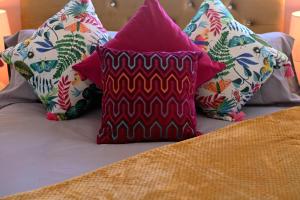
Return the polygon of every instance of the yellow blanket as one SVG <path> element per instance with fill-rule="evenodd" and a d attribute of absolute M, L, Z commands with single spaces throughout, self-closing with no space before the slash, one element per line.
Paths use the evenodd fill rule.
<path fill-rule="evenodd" d="M 85 199 L 161 199 L 265 199 L 300 199 L 300 108 L 296 107 L 267 116 L 244 122 L 222 129 L 201 137 L 150 151 L 65 182 L 38 190 L 9 197 L 7 199 Z"/>

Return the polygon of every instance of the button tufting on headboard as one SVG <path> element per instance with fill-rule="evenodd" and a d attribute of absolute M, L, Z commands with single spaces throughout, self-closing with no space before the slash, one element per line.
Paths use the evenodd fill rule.
<path fill-rule="evenodd" d="M 115 0 L 111 0 L 110 5 L 112 7 L 117 7 L 117 1 Z"/>
<path fill-rule="evenodd" d="M 249 27 L 253 26 L 254 24 L 254 22 L 253 21 L 248 19 L 249 20 L 245 20 L 244 24 Z"/>
<path fill-rule="evenodd" d="M 283 29 L 284 0 L 222 0 L 225 5 L 237 20 L 246 25 L 251 27 L 252 30 L 259 33 L 274 31 L 282 31 Z M 96 10 L 104 26 L 109 30 L 118 30 L 126 23 L 128 18 L 133 15 L 138 8 L 145 0 L 93 0 Z M 31 28 L 37 28 L 47 19 L 61 8 L 69 1 L 67 0 L 61 0 L 57 1 L 49 0 L 21 0 L 22 29 Z M 192 18 L 194 16 L 203 0 L 160 0 L 163 6 L 180 27 L 184 28 Z"/>
<path fill-rule="evenodd" d="M 195 8 L 196 6 L 194 1 L 192 0 L 188 0 L 187 5 L 187 6 L 191 8 Z"/>
<path fill-rule="evenodd" d="M 236 9 L 236 7 L 234 3 L 231 3 L 226 7 L 231 11 Z"/>

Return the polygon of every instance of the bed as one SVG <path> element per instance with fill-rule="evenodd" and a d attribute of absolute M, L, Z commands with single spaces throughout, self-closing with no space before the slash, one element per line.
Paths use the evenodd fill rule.
<path fill-rule="evenodd" d="M 136 154 L 173 143 L 168 142 L 160 143 L 139 143 L 119 145 L 99 145 L 95 143 L 101 110 L 97 109 L 88 113 L 83 118 L 61 122 L 52 122 L 45 119 L 43 107 L 39 102 L 30 101 L 14 100 L 10 103 L 8 98 L 6 105 L 1 108 L 0 115 L 0 197 L 13 194 L 32 190 L 49 185 L 54 184 L 127 158 Z M 283 30 L 283 0 L 268 0 L 268 4 L 259 0 L 251 1 L 244 0 L 242 1 L 225 1 L 226 4 L 240 21 L 259 33 Z M 102 21 L 108 30 L 117 31 L 130 17 L 134 11 L 143 2 L 138 0 L 117 1 L 111 0 L 99 0 L 94 3 Z M 22 29 L 31 29 L 37 27 L 68 1 L 34 0 L 21 0 Z M 178 0 L 175 7 L 173 1 L 163 0 L 162 3 L 174 21 L 183 27 L 194 14 L 201 2 L 200 0 Z M 270 114 L 295 105 L 247 106 L 244 110 L 248 119 Z M 208 118 L 198 113 L 198 129 L 206 134 L 228 126 L 233 123 Z M 44 9 L 45 5 L 51 5 Z M 257 5 L 262 9 L 257 9 Z M 272 15 L 272 20 L 268 17 Z M 34 121 L 34 126 L 30 125 Z"/>

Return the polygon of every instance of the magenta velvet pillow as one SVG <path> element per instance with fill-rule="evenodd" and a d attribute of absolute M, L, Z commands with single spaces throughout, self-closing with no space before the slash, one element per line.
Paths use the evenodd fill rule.
<path fill-rule="evenodd" d="M 187 35 L 176 25 L 161 6 L 158 0 L 146 0 L 144 4 L 139 9 L 135 15 L 131 19 L 114 38 L 104 45 L 106 47 L 121 50 L 128 50 L 146 52 L 163 51 L 167 52 L 188 51 L 199 51 L 199 48 L 191 42 Z M 212 61 L 206 53 L 203 53 L 198 59 L 198 68 L 197 85 L 201 85 L 209 80 L 225 68 L 224 64 L 219 63 Z M 101 74 L 97 72 L 98 65 L 87 65 L 84 60 L 82 64 L 74 66 L 73 68 L 78 71 L 84 76 L 91 80 L 101 80 Z"/>
<path fill-rule="evenodd" d="M 114 39 L 107 43 L 107 47 L 121 50 L 144 51 L 142 52 L 153 51 L 160 51 L 162 50 L 170 52 L 195 50 L 196 51 L 200 50 L 190 40 L 177 24 L 171 19 L 163 8 L 160 4 L 158 0 L 145 0 L 145 4 L 141 6 L 137 12 L 128 22 L 116 35 Z"/>
<path fill-rule="evenodd" d="M 73 70 L 74 69 L 79 72 L 80 75 L 83 80 L 88 79 L 97 85 L 98 88 L 102 89 L 101 82 L 101 76 L 102 78 L 100 66 L 101 62 L 98 55 L 98 51 L 99 47 L 97 47 L 97 50 L 92 53 L 94 54 L 92 54 L 83 61 L 73 66 Z"/>
<path fill-rule="evenodd" d="M 170 53 L 162 52 L 161 53 L 153 52 L 143 53 L 131 51 L 121 51 L 100 47 L 99 54 L 103 61 L 101 67 L 103 76 L 102 81 L 103 88 L 102 107 L 102 126 L 97 139 L 98 144 L 139 142 L 148 141 L 178 141 L 200 135 L 196 130 L 196 115 L 194 97 L 196 89 L 197 67 L 198 57 L 202 54 L 199 52 L 174 52 Z"/>

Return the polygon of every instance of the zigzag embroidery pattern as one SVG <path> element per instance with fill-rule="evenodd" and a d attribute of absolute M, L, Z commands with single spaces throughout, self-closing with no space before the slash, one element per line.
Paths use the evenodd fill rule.
<path fill-rule="evenodd" d="M 134 140 L 138 137 L 141 137 L 146 140 L 153 141 L 153 137 L 154 138 L 158 136 L 160 140 L 163 139 L 168 140 L 169 138 L 170 133 L 173 132 L 173 137 L 175 134 L 175 137 L 179 139 L 177 140 L 185 139 L 184 134 L 184 133 L 189 132 L 194 132 L 193 128 L 190 126 L 190 122 L 186 122 L 182 127 L 183 128 L 179 128 L 177 124 L 173 121 L 170 122 L 167 127 L 162 127 L 158 121 L 155 121 L 150 127 L 148 131 L 141 120 L 136 123 L 131 127 L 130 128 L 126 122 L 127 121 L 121 121 L 116 127 L 113 122 L 108 121 L 107 123 L 108 127 L 109 128 L 105 129 L 113 134 L 111 135 L 113 140 L 118 140 L 121 135 L 118 134 L 124 132 L 128 140 Z M 104 133 L 106 132 L 100 132 L 99 137 L 103 137 Z M 138 132 L 139 136 L 137 134 Z"/>
<path fill-rule="evenodd" d="M 120 143 L 146 141 L 176 141 L 196 136 L 196 114 L 194 102 L 195 85 L 196 77 L 196 69 L 195 65 L 197 57 L 194 53 L 177 53 L 167 54 L 147 53 L 121 52 L 103 48 L 99 51 L 104 59 L 102 70 L 104 75 L 103 80 L 102 127 L 98 136 L 98 143 Z"/>
<path fill-rule="evenodd" d="M 104 105 L 105 109 L 103 109 L 102 114 L 105 115 L 112 115 L 116 118 L 120 116 L 122 111 L 124 111 L 123 107 L 129 108 L 126 111 L 129 116 L 129 117 L 133 117 L 137 115 L 143 115 L 148 118 L 150 118 L 153 113 L 152 113 L 155 108 L 156 107 L 163 108 L 157 113 L 159 114 L 165 118 L 167 118 L 170 114 L 170 112 L 176 112 L 176 115 L 180 117 L 184 117 L 185 114 L 193 115 L 193 109 L 190 108 L 189 103 L 190 103 L 188 99 L 184 99 L 179 105 L 178 101 L 173 97 L 166 101 L 168 102 L 164 102 L 158 97 L 156 97 L 152 100 L 145 102 L 143 98 L 139 97 L 130 103 L 126 97 L 122 97 L 118 103 L 116 104 L 112 98 L 107 98 L 106 104 Z M 139 112 L 142 110 L 137 110 L 138 106 L 140 106 L 144 108 L 143 113 Z M 169 111 L 171 110 L 167 109 L 171 107 L 175 107 L 175 110 Z"/>
<path fill-rule="evenodd" d="M 193 63 L 193 59 L 190 55 L 186 55 L 179 59 L 176 56 L 172 55 L 168 55 L 164 58 L 162 58 L 160 54 L 155 53 L 148 59 L 144 55 L 140 53 L 136 53 L 136 55 L 132 56 L 128 55 L 128 53 L 124 52 L 123 52 L 119 54 L 117 59 L 115 59 L 115 55 L 112 53 L 108 53 L 104 56 L 104 60 L 108 63 L 104 66 L 104 70 L 106 70 L 106 67 L 109 66 L 113 68 L 114 70 L 118 70 L 121 66 L 125 64 L 129 69 L 133 70 L 137 67 L 139 67 L 138 63 L 143 63 L 143 67 L 147 70 L 151 70 L 154 66 L 159 67 L 165 71 L 169 68 L 170 67 L 168 67 L 171 62 L 175 62 L 175 66 L 180 72 L 183 71 L 184 67 L 187 63 L 189 67 L 190 65 L 190 71 L 194 71 L 193 67 L 191 64 Z M 124 62 L 125 59 L 128 62 Z"/>
<path fill-rule="evenodd" d="M 159 81 L 158 85 L 160 85 L 160 90 L 164 93 L 166 93 L 172 89 L 171 86 L 173 80 L 176 84 L 176 90 L 178 94 L 182 94 L 184 87 L 185 84 L 190 85 L 191 83 L 188 76 L 186 75 L 182 81 L 181 79 L 179 84 L 179 81 L 174 74 L 170 75 L 166 80 L 163 80 L 162 77 L 157 74 L 156 74 L 149 79 L 151 80 L 147 80 L 148 77 L 145 77 L 142 73 L 138 73 L 134 78 L 130 78 L 126 73 L 122 73 L 122 75 L 116 79 L 113 76 L 109 75 L 107 79 L 105 87 L 109 88 L 109 84 L 115 86 L 112 88 L 114 93 L 117 94 L 120 92 L 122 83 L 121 83 L 123 80 L 128 83 L 128 90 L 130 93 L 134 93 L 139 89 L 138 85 L 144 85 L 144 86 L 143 90 L 147 93 L 148 93 L 152 92 L 155 88 L 154 89 L 155 82 Z"/>

